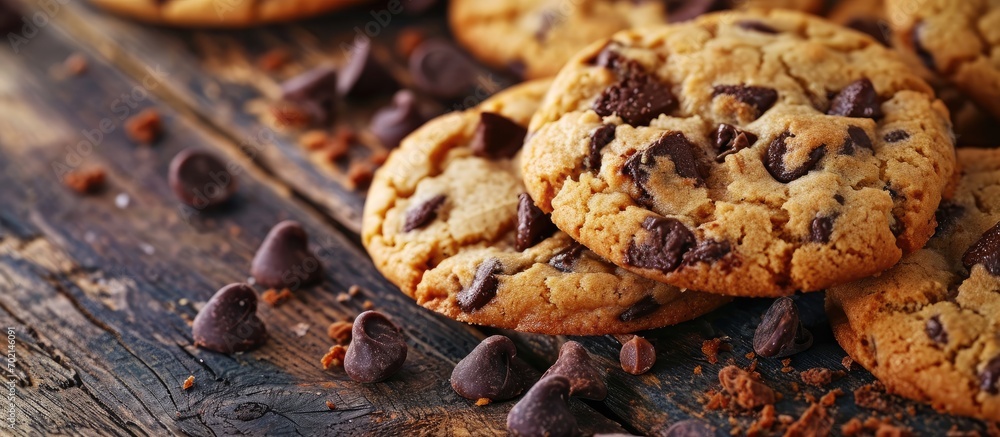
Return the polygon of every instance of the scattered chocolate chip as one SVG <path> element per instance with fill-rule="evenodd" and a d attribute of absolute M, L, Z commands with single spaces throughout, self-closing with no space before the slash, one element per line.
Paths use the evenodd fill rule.
<path fill-rule="evenodd" d="M 647 340 L 639 336 L 634 336 L 624 343 L 620 352 L 620 362 L 622 369 L 628 373 L 635 375 L 640 375 L 646 373 L 652 368 L 656 361 L 656 352 L 654 346 Z"/>
<path fill-rule="evenodd" d="M 105 187 L 106 175 L 103 169 L 97 168 L 89 169 L 70 171 L 63 176 L 63 184 L 69 188 L 80 194 L 94 194 L 99 192 Z"/>
<path fill-rule="evenodd" d="M 499 284 L 498 274 L 502 273 L 503 267 L 499 259 L 491 258 L 486 260 L 478 267 L 473 281 L 468 288 L 461 290 L 456 296 L 456 300 L 458 305 L 463 312 L 472 312 L 484 306 L 492 300 L 496 295 Z"/>
<path fill-rule="evenodd" d="M 669 156 L 674 165 L 674 172 L 683 178 L 694 179 L 696 187 L 704 184 L 704 180 L 700 174 L 694 152 L 695 145 L 688 141 L 684 135 L 678 132 L 673 132 L 660 137 L 657 141 L 641 152 L 633 154 L 626 162 L 622 168 L 622 173 L 630 177 L 636 184 L 640 192 L 639 201 L 645 203 L 650 200 L 650 196 L 645 186 L 655 169 L 657 157 Z"/>
<path fill-rule="evenodd" d="M 887 23 L 875 17 L 854 17 L 844 24 L 845 26 L 869 35 L 885 47 L 890 47 L 891 43 L 889 39 L 890 31 L 888 28 Z"/>
<path fill-rule="evenodd" d="M 644 220 L 642 226 L 649 234 L 640 242 L 633 240 L 626 253 L 625 260 L 627 264 L 635 267 L 658 270 L 665 273 L 673 271 L 680 266 L 683 256 L 695 243 L 694 235 L 685 225 L 676 219 L 650 216 Z"/>
<path fill-rule="evenodd" d="M 721 259 L 731 252 L 731 244 L 727 241 L 703 240 L 697 246 L 686 253 L 683 258 L 685 264 L 691 265 L 696 264 L 701 262 L 710 263 Z"/>
<path fill-rule="evenodd" d="M 939 315 L 935 315 L 926 320 L 925 330 L 927 334 L 931 339 L 940 344 L 946 344 L 948 341 L 948 335 L 942 323 L 941 323 Z"/>
<path fill-rule="evenodd" d="M 624 61 L 625 67 L 618 82 L 603 90 L 593 105 L 593 109 L 599 116 L 605 117 L 616 114 L 629 124 L 635 126 L 642 126 L 647 125 L 662 114 L 672 111 L 677 105 L 677 100 L 667 85 L 645 72 L 643 67 L 635 61 Z"/>
<path fill-rule="evenodd" d="M 936 63 L 933 54 L 923 46 L 921 35 L 924 24 L 921 22 L 915 25 L 912 31 L 911 36 L 913 46 L 915 52 L 926 67 L 932 71 L 936 70 Z"/>
<path fill-rule="evenodd" d="M 552 375 L 539 380 L 516 405 L 512 408 L 507 417 L 507 429 L 513 436 L 526 437 L 567 437 L 579 435 L 579 430 L 576 420 L 569 408 L 568 402 L 571 386 L 570 382 L 566 377 L 559 375 Z"/>
<path fill-rule="evenodd" d="M 784 160 L 788 150 L 786 142 L 787 138 L 794 138 L 794 135 L 787 131 L 778 135 L 769 145 L 767 149 L 764 164 L 770 174 L 778 181 L 784 183 L 789 183 L 803 176 L 813 169 L 825 155 L 826 151 L 826 146 L 822 145 L 811 151 L 808 160 L 798 167 L 790 169 L 786 168 Z"/>
<path fill-rule="evenodd" d="M 858 147 L 873 151 L 873 146 L 870 138 L 862 128 L 855 126 L 849 126 L 847 130 L 848 134 L 841 148 L 841 154 L 848 155 L 853 155 Z"/>
<path fill-rule="evenodd" d="M 552 257 L 549 261 L 550 265 L 563 272 L 571 272 L 576 262 L 580 257 L 585 248 L 584 246 L 574 241 L 571 245 L 563 249 Z"/>
<path fill-rule="evenodd" d="M 718 377 L 725 391 L 734 397 L 737 404 L 742 407 L 747 409 L 751 409 L 775 403 L 777 399 L 775 393 L 771 388 L 757 380 L 748 372 L 734 365 L 728 365 L 719 371 Z"/>
<path fill-rule="evenodd" d="M 355 318 L 352 333 L 352 341 L 347 351 L 344 361 L 344 368 L 348 376 L 355 381 L 365 383 L 372 383 L 382 381 L 388 378 L 400 369 L 404 364 L 407 354 L 407 347 L 402 333 L 387 317 L 375 311 L 365 311 Z"/>
<path fill-rule="evenodd" d="M 772 34 L 776 34 L 780 32 L 778 30 L 760 21 L 754 20 L 743 20 L 736 23 L 737 26 L 743 29 L 748 30 L 765 33 Z"/>
<path fill-rule="evenodd" d="M 992 275 L 1000 276 L 1000 223 L 997 224 L 983 234 L 978 241 L 971 246 L 965 253 L 963 257 L 963 263 L 966 268 L 971 270 L 974 265 L 981 264 Z"/>
<path fill-rule="evenodd" d="M 466 96 L 475 88 L 478 72 L 476 64 L 456 46 L 452 43 L 443 39 L 428 39 L 415 48 L 408 62 L 409 70 L 417 87 L 421 90 L 437 98 L 444 99 L 454 99 Z"/>
<path fill-rule="evenodd" d="M 965 209 L 962 205 L 947 201 L 942 201 L 935 215 L 936 217 L 937 225 L 935 231 L 935 235 L 942 235 L 951 232 L 955 225 L 964 213 Z"/>
<path fill-rule="evenodd" d="M 810 241 L 824 244 L 829 243 L 829 239 L 833 231 L 834 221 L 836 217 L 836 214 L 827 216 L 817 215 L 812 221 L 810 227 Z"/>
<path fill-rule="evenodd" d="M 342 67 L 337 79 L 336 89 L 339 96 L 350 98 L 364 98 L 376 95 L 389 94 L 399 89 L 399 84 L 387 69 L 376 60 L 373 53 L 370 39 L 359 39 L 354 42 L 349 61 Z"/>
<path fill-rule="evenodd" d="M 472 352 L 458 363 L 451 374 L 450 383 L 456 393 L 468 399 L 475 400 L 485 398 L 494 401 L 501 401 L 516 397 L 529 387 L 532 381 L 528 378 L 527 365 L 518 358 L 515 345 L 509 338 L 501 335 L 495 335 L 487 338 L 474 348 Z"/>
<path fill-rule="evenodd" d="M 480 116 L 480 121 L 476 129 L 472 142 L 470 146 L 474 155 L 494 159 L 510 159 L 522 148 L 527 131 L 524 127 L 506 117 L 496 113 L 482 112 Z"/>
<path fill-rule="evenodd" d="M 706 13 L 728 9 L 732 7 L 733 0 L 667 0 L 668 22 L 672 23 L 690 20 Z"/>
<path fill-rule="evenodd" d="M 988 393 L 992 395 L 1000 394 L 1000 356 L 996 356 L 986 364 L 980 374 L 980 388 Z"/>
<path fill-rule="evenodd" d="M 536 206 L 528 193 L 520 193 L 517 214 L 517 222 L 515 248 L 518 251 L 523 251 L 533 246 L 539 242 L 552 235 L 557 229 L 548 216 Z"/>
<path fill-rule="evenodd" d="M 909 134 L 903 130 L 894 130 L 889 132 L 884 135 L 884 140 L 889 143 L 893 143 L 905 140 L 909 138 Z"/>
<path fill-rule="evenodd" d="M 714 145 L 717 151 L 716 161 L 723 164 L 725 157 L 736 153 L 753 145 L 758 138 L 755 134 L 741 130 L 735 126 L 723 123 L 718 126 L 714 138 Z"/>
<path fill-rule="evenodd" d="M 259 346 L 268 338 L 265 325 L 257 316 L 257 295 L 251 287 L 245 284 L 235 283 L 222 288 L 207 302 L 194 319 L 192 326 L 193 337 L 196 346 L 222 353 L 230 353 L 246 351 Z"/>
<path fill-rule="evenodd" d="M 691 419 L 678 422 L 670 426 L 665 432 L 664 437 L 714 437 L 716 434 L 715 430 L 708 424 L 699 420 Z"/>
<path fill-rule="evenodd" d="M 282 99 L 293 101 L 307 101 L 324 102 L 329 101 L 334 98 L 336 93 L 337 75 L 335 67 L 327 65 L 322 65 L 306 71 L 285 81 L 281 85 Z"/>
<path fill-rule="evenodd" d="M 600 401 L 607 397 L 608 390 L 598 365 L 583 346 L 579 343 L 574 341 L 568 341 L 561 346 L 557 361 L 543 374 L 542 378 L 552 375 L 560 375 L 566 377 L 570 382 L 570 395 L 572 396 Z"/>
<path fill-rule="evenodd" d="M 763 317 L 762 321 L 755 330 L 753 341 L 753 348 L 757 355 L 765 357 L 785 357 L 807 350 L 812 344 L 813 338 L 811 333 L 803 326 L 799 318 L 797 307 L 792 299 L 788 297 L 782 297 L 775 300 Z"/>
<path fill-rule="evenodd" d="M 308 248 L 308 238 L 306 232 L 298 222 L 287 220 L 278 224 L 272 228 L 257 251 L 253 259 L 250 272 L 257 283 L 266 287 L 293 290 L 321 282 L 323 273 L 321 264 Z"/>
<path fill-rule="evenodd" d="M 647 296 L 633 304 L 621 313 L 618 318 L 623 322 L 630 322 L 649 315 L 653 313 L 662 306 L 653 296 Z"/>
<path fill-rule="evenodd" d="M 411 90 L 400 90 L 394 96 L 391 103 L 375 112 L 370 121 L 369 128 L 373 135 L 387 148 L 396 148 L 404 138 L 425 123 L 428 119 L 422 112 L 417 97 Z"/>
<path fill-rule="evenodd" d="M 772 107 L 776 102 L 778 98 L 778 92 L 771 88 L 754 86 L 740 85 L 718 85 L 713 88 L 713 97 L 720 95 L 727 95 L 731 96 L 742 103 L 749 105 L 756 109 L 758 117 Z"/>
<path fill-rule="evenodd" d="M 585 170 L 599 172 L 601 167 L 601 150 L 608 144 L 615 139 L 616 131 L 616 126 L 611 124 L 606 124 L 597 128 L 593 133 L 591 137 L 589 153 L 584 159 L 583 165 Z"/>
<path fill-rule="evenodd" d="M 440 194 L 432 197 L 422 202 L 410 207 L 407 211 L 403 231 L 408 232 L 421 228 L 425 226 L 437 218 L 438 209 L 446 202 L 446 195 Z"/>
<path fill-rule="evenodd" d="M 212 154 L 207 152 L 189 148 L 182 151 L 173 158 L 170 164 L 168 174 L 168 183 L 175 195 L 185 204 L 195 208 L 205 208 L 221 204 L 228 200 L 235 193 L 237 186 L 235 177 L 228 169 L 225 163 Z"/>
<path fill-rule="evenodd" d="M 862 118 L 880 119 L 883 115 L 881 109 L 878 95 L 871 81 L 867 78 L 863 78 L 853 82 L 846 87 L 833 97 L 830 108 L 827 112 L 828 115 Z"/>

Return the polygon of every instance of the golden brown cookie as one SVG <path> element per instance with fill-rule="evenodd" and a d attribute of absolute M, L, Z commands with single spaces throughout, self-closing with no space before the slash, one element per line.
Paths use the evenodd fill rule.
<path fill-rule="evenodd" d="M 90 0 L 93 4 L 116 13 L 145 21 L 187 27 L 240 27 L 312 17 L 329 11 L 365 3 L 367 0 Z"/>

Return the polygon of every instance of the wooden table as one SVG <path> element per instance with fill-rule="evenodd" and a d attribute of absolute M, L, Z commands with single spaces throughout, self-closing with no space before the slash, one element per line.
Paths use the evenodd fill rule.
<path fill-rule="evenodd" d="M 478 407 L 453 393 L 447 380 L 454 365 L 484 337 L 498 332 L 453 322 L 418 307 L 378 274 L 359 244 L 360 213 L 365 193 L 346 182 L 345 165 L 379 150 L 374 146 L 354 148 L 348 159 L 333 163 L 297 145 L 298 132 L 276 130 L 263 115 L 281 80 L 323 61 L 342 62 L 339 43 L 353 37 L 355 27 L 371 19 L 366 8 L 296 24 L 239 31 L 198 31 L 158 28 L 108 16 L 80 3 L 37 0 L 32 13 L 46 14 L 47 21 L 21 45 L 0 47 L 0 323 L 14 331 L 16 435 L 304 434 L 313 435 L 505 435 L 505 419 L 513 401 Z M 717 371 L 730 361 L 747 367 L 752 332 L 770 301 L 745 299 L 698 320 L 649 333 L 658 346 L 658 362 L 649 374 L 634 377 L 619 370 L 617 341 L 610 338 L 578 338 L 607 370 L 611 394 L 605 402 L 571 401 L 584 432 L 662 433 L 673 422 L 697 416 L 720 427 L 721 432 L 743 433 L 756 416 L 704 409 L 705 392 L 718 386 Z M 325 267 L 326 281 L 276 308 L 260 305 L 272 338 L 259 350 L 229 357 L 193 347 L 189 324 L 200 306 L 222 285 L 246 280 L 253 253 L 271 226 L 286 217 L 303 222 Z M 366 300 L 401 324 L 411 349 L 403 371 L 385 383 L 366 385 L 353 382 L 339 369 L 324 371 L 318 361 L 331 343 L 325 331 L 329 323 L 358 314 Z M 798 372 L 813 367 L 840 369 L 844 352 L 835 344 L 822 311 L 821 293 L 797 299 L 817 344 L 792 359 L 788 373 L 778 359 L 761 359 L 757 366 L 767 383 L 784 393 L 776 411 L 797 418 L 808 406 L 806 399 L 839 387 L 845 392 L 831 409 L 838 427 L 850 419 L 893 414 L 856 407 L 851 392 L 874 378 L 858 368 L 824 389 L 800 384 Z M 225 209 L 187 214 L 169 191 L 165 177 L 169 160 L 186 146 L 208 149 L 240 167 L 238 197 Z M 942 435 L 950 429 L 985 431 L 982 422 L 936 414 L 932 409 L 894 398 L 895 412 L 912 405 L 918 414 L 891 419 L 924 434 Z M 122 117 L 153 106 L 163 115 L 167 134 L 154 146 L 136 146 L 125 137 Z M 105 168 L 108 188 L 96 196 L 79 197 L 62 185 L 56 171 L 60 166 Z M 503 332 L 516 340 L 521 354 L 541 373 L 552 362 L 563 338 Z M 416 25 L 431 34 L 446 34 L 442 12 L 418 19 L 395 15 L 377 38 L 385 48 L 400 29 Z M 278 74 L 262 71 L 254 60 L 278 46 L 287 49 L 295 60 Z M 359 129 L 385 99 L 338 110 L 340 120 Z M 701 351 L 702 341 L 724 337 L 732 348 L 711 364 Z M 85 55 L 89 65 L 84 75 L 66 77 L 59 66 L 72 53 Z M 363 295 L 341 304 L 335 297 L 355 284 Z M 194 388 L 182 390 L 183 380 L 194 375 Z M 112 129 L 96 138 L 101 122 Z M 496 83 L 507 83 L 503 74 L 495 73 Z M 59 5 L 44 13 L 39 4 Z M 128 206 L 115 205 L 125 194 Z"/>

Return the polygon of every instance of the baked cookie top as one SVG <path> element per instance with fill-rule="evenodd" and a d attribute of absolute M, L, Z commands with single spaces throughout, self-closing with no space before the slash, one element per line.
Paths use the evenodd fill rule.
<path fill-rule="evenodd" d="M 230 1 L 214 0 L 90 0 L 93 4 L 115 12 L 145 21 L 179 26 L 208 27 L 243 27 L 272 22 L 284 21 L 313 16 L 336 9 L 364 3 L 368 0 L 234 0 Z"/>
<path fill-rule="evenodd" d="M 529 194 L 560 228 L 604 258 L 641 275 L 684 288 L 741 296 L 775 296 L 817 290 L 874 274 L 893 266 L 904 254 L 921 248 L 934 231 L 934 211 L 951 185 L 954 172 L 954 148 L 948 112 L 926 84 L 893 53 L 867 36 L 799 12 L 718 12 L 687 23 L 622 33 L 583 50 L 561 71 L 531 123 L 522 169 Z"/>
<path fill-rule="evenodd" d="M 429 122 L 405 139 L 376 174 L 370 188 L 363 215 L 362 241 L 381 272 L 421 305 L 464 322 L 542 333 L 591 335 L 630 332 L 673 324 L 696 317 L 724 304 L 728 299 L 678 289 L 639 277 L 602 260 L 555 229 L 525 194 L 516 162 L 527 124 L 549 85 L 548 81 L 526 83 L 503 92 L 472 109 L 445 115 Z"/>
<path fill-rule="evenodd" d="M 900 264 L 877 277 L 830 289 L 827 294 L 827 309 L 837 340 L 856 361 L 868 369 L 893 392 L 924 402 L 949 413 L 972 416 L 994 421 L 1000 420 L 1000 150 L 959 149 L 958 158 L 964 173 L 952 201 L 944 203 L 938 211 L 939 223 L 936 233 L 925 248 L 906 257 Z"/>

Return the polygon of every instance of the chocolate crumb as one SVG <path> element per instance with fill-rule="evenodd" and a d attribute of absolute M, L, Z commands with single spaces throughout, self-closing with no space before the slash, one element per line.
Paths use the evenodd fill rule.
<path fill-rule="evenodd" d="M 72 171 L 66 174 L 63 179 L 64 185 L 80 194 L 94 194 L 103 189 L 105 182 L 105 172 L 99 168 Z"/>
<path fill-rule="evenodd" d="M 337 407 L 336 406 L 332 401 L 327 400 L 326 403 L 327 408 L 330 410 L 336 410 Z"/>
<path fill-rule="evenodd" d="M 324 370 L 327 370 L 332 367 L 342 367 L 343 365 L 347 350 L 346 347 L 338 344 L 331 347 L 327 353 L 320 360 Z"/>
<path fill-rule="evenodd" d="M 184 390 L 188 390 L 192 388 L 194 384 L 195 380 L 195 376 L 191 375 L 183 382 L 182 389 Z"/>

